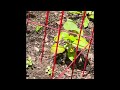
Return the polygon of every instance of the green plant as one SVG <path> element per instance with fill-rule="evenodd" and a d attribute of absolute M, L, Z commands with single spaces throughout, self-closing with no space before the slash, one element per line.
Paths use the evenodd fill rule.
<path fill-rule="evenodd" d="M 84 28 L 88 27 L 89 23 L 89 19 L 94 19 L 94 11 L 86 11 L 87 16 L 86 14 L 84 22 L 83 24 Z M 69 11 L 69 13 L 76 14 L 83 14 L 85 12 L 83 11 Z"/>
<path fill-rule="evenodd" d="M 35 30 L 37 33 L 40 29 L 41 31 L 43 27 L 39 25 L 37 25 Z"/>
<path fill-rule="evenodd" d="M 33 65 L 33 63 L 31 57 L 29 56 L 26 61 L 26 68 L 27 68 Z"/>
<path fill-rule="evenodd" d="M 66 50 L 65 49 L 63 46 L 59 45 L 58 44 L 58 49 L 57 54 L 62 53 Z M 51 52 L 54 53 L 55 52 L 57 43 L 55 43 L 51 48 Z"/>
<path fill-rule="evenodd" d="M 88 17 L 85 17 L 83 25 L 85 28 L 89 25 L 89 21 Z"/>
<path fill-rule="evenodd" d="M 52 70 L 49 65 L 48 67 L 47 65 L 47 69 L 44 71 L 49 74 L 47 75 L 52 75 Z"/>
<path fill-rule="evenodd" d="M 83 12 L 79 11 L 69 11 L 69 13 L 76 14 L 81 14 Z"/>
<path fill-rule="evenodd" d="M 68 33 L 70 32 L 61 32 L 60 34 L 59 41 L 62 40 L 64 40 L 65 44 L 63 46 L 59 45 L 58 46 L 57 54 L 62 53 L 66 50 L 67 50 L 67 55 L 70 60 L 73 61 L 75 53 L 75 49 L 77 45 L 78 41 L 78 36 L 75 36 Z M 69 30 L 76 33 L 77 34 L 79 34 L 80 33 L 80 29 L 78 28 L 76 24 L 74 24 L 74 22 L 72 20 L 68 19 L 64 24 L 63 26 L 66 31 L 70 31 Z M 83 49 L 88 43 L 85 38 L 82 37 L 83 35 L 83 29 L 82 32 L 81 31 L 82 35 L 80 37 L 80 41 L 78 45 L 78 48 Z M 56 43 L 52 45 L 51 50 L 52 53 L 55 53 L 56 49 L 56 45 L 58 45 Z M 59 36 L 55 36 L 54 39 L 55 43 L 57 41 L 58 37 Z M 89 45 L 85 48 L 88 49 Z"/>

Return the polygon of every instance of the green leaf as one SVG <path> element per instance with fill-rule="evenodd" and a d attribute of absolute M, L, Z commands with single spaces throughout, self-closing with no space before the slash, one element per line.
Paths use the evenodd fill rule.
<path fill-rule="evenodd" d="M 90 43 L 87 42 L 85 38 L 81 37 L 80 36 L 80 41 L 78 47 L 82 49 L 88 44 Z M 78 42 L 78 40 L 76 40 L 71 44 L 76 47 Z M 89 47 L 89 45 L 85 48 L 88 49 Z"/>
<path fill-rule="evenodd" d="M 68 39 L 69 35 L 67 32 L 61 32 L 60 34 L 59 41 L 63 38 L 65 41 Z M 54 42 L 55 40 L 57 43 L 58 36 L 55 36 L 54 38 Z"/>
<path fill-rule="evenodd" d="M 87 11 L 86 13 L 88 14 L 92 14 L 92 11 Z"/>
<path fill-rule="evenodd" d="M 31 65 L 33 64 L 32 61 L 31 57 L 29 56 L 26 61 L 26 65 L 30 66 Z"/>
<path fill-rule="evenodd" d="M 65 30 L 69 30 L 76 31 L 78 33 L 80 33 L 80 29 L 78 27 L 71 19 L 67 19 L 67 20 L 64 24 L 63 26 Z M 82 37 L 83 35 L 83 29 L 81 35 Z"/>
<path fill-rule="evenodd" d="M 50 66 L 47 66 L 47 69 L 51 69 Z"/>
<path fill-rule="evenodd" d="M 65 48 L 69 45 L 67 44 L 65 44 L 64 47 Z"/>
<path fill-rule="evenodd" d="M 74 31 L 78 31 L 76 32 L 80 33 L 80 29 L 78 28 Z M 81 36 L 83 36 L 83 29 L 81 32 Z"/>
<path fill-rule="evenodd" d="M 78 39 L 78 36 L 74 37 L 77 39 Z"/>
<path fill-rule="evenodd" d="M 70 51 L 69 49 L 67 54 L 68 56 L 68 58 L 72 61 L 73 61 L 75 53 L 75 51 L 71 52 Z"/>
<path fill-rule="evenodd" d="M 65 49 L 63 46 L 59 45 L 58 44 L 57 54 L 62 53 L 66 50 Z M 54 53 L 56 52 L 56 48 L 57 44 L 56 42 L 51 48 L 51 52 Z"/>
<path fill-rule="evenodd" d="M 94 19 L 94 11 L 91 11 L 91 14 L 87 17 L 93 19 Z"/>
<path fill-rule="evenodd" d="M 74 41 L 77 39 L 72 35 L 70 35 L 69 38 L 69 40 Z"/>
<path fill-rule="evenodd" d="M 93 16 L 94 15 L 94 11 L 92 11 Z"/>
<path fill-rule="evenodd" d="M 52 71 L 48 71 L 48 74 L 51 75 L 52 73 Z"/>
<path fill-rule="evenodd" d="M 63 26 L 65 30 L 76 30 L 78 28 L 76 24 L 74 23 L 73 22 L 71 19 L 67 19 L 67 20 L 64 24 Z"/>
<path fill-rule="evenodd" d="M 82 12 L 78 11 L 69 11 L 69 13 L 76 14 L 80 14 Z"/>
<path fill-rule="evenodd" d="M 94 19 L 94 14 L 93 14 L 89 16 L 89 18 Z"/>
<path fill-rule="evenodd" d="M 87 27 L 89 23 L 89 20 L 86 16 L 83 24 L 84 27 Z"/>
<path fill-rule="evenodd" d="M 29 64 L 30 65 L 32 65 L 31 61 Z"/>
<path fill-rule="evenodd" d="M 32 60 L 30 56 L 29 56 L 27 60 L 30 60 L 28 61 Z"/>
<path fill-rule="evenodd" d="M 40 25 L 36 26 L 36 30 L 34 31 L 39 32 L 37 31 L 42 30 L 42 26 L 38 26 Z"/>
<path fill-rule="evenodd" d="M 47 70 L 46 68 L 45 72 L 48 73 L 50 76 L 52 72 L 52 69 L 49 67 L 51 66 L 47 66 Z"/>
<path fill-rule="evenodd" d="M 27 59 L 26 64 L 29 64 L 29 61 Z"/>
<path fill-rule="evenodd" d="M 28 68 L 28 65 L 26 65 L 26 68 Z"/>
<path fill-rule="evenodd" d="M 67 18 L 67 21 L 70 22 L 75 22 L 71 19 Z"/>

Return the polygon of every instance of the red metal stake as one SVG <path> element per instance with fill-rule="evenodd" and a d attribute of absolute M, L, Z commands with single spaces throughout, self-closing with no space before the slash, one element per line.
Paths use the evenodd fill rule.
<path fill-rule="evenodd" d="M 42 44 L 42 53 L 40 55 L 40 60 L 42 64 L 42 59 L 44 50 L 44 46 L 46 35 L 46 28 L 48 27 L 45 27 L 44 34 L 44 36 Z M 46 14 L 46 21 L 45 26 L 47 26 L 48 22 L 49 11 L 47 11 Z"/>
<path fill-rule="evenodd" d="M 62 27 L 62 23 L 64 12 L 63 10 L 62 13 L 60 20 L 60 23 L 58 31 L 58 37 L 57 42 L 56 51 L 54 57 L 54 62 L 52 70 L 52 75 L 51 79 L 53 79 L 54 75 L 54 70 L 56 62 L 56 58 L 58 46 L 59 39 L 61 27 Z"/>
<path fill-rule="evenodd" d="M 94 29 L 93 27 L 92 34 L 92 38 L 90 39 L 90 43 L 86 57 L 86 58 L 83 71 L 82 78 L 84 75 L 84 71 L 85 71 L 88 60 L 88 54 L 90 50 L 90 48 L 93 38 L 94 33 Z"/>
<path fill-rule="evenodd" d="M 84 20 L 86 13 L 86 11 L 84 11 L 82 19 L 82 23 L 80 25 L 80 32 L 78 41 L 76 49 L 76 52 L 74 58 L 76 62 L 76 56 L 78 49 L 78 44 L 80 43 L 80 39 L 82 28 Z M 71 80 L 72 78 L 74 70 L 75 63 L 75 61 L 72 66 L 74 67 L 72 67 L 72 71 Z"/>

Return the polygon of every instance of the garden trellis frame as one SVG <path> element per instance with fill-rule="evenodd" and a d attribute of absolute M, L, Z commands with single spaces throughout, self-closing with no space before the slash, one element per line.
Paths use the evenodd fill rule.
<path fill-rule="evenodd" d="M 44 45 L 47 32 L 46 33 L 46 28 L 50 28 L 54 30 L 58 30 L 58 36 L 56 48 L 56 51 L 54 55 L 54 60 L 52 70 L 52 74 L 51 79 L 54 79 L 54 70 L 56 62 L 56 58 L 58 46 L 59 39 L 60 33 L 61 31 L 65 31 L 66 30 L 61 30 L 63 17 L 64 15 L 64 11 L 61 11 L 60 22 L 58 29 L 56 28 L 55 28 L 48 26 L 48 20 L 50 11 L 46 11 L 46 16 L 45 25 L 35 22 L 31 21 L 29 18 L 30 11 L 28 11 L 28 18 L 26 20 L 26 24 L 27 26 L 29 22 L 30 23 L 37 25 L 40 25 L 44 27 L 45 27 L 44 30 L 44 37 L 42 43 L 42 51 L 40 55 L 40 63 L 42 63 L 42 59 L 44 50 Z M 72 69 L 71 78 L 71 80 L 73 75 L 75 62 L 76 60 L 85 49 L 88 45 L 89 45 L 88 51 L 85 59 L 84 68 L 82 74 L 82 76 L 84 76 L 84 72 L 86 68 L 86 64 L 88 61 L 88 54 L 90 50 L 91 43 L 93 42 L 94 33 L 94 29 L 93 27 L 91 31 L 92 33 L 91 37 L 86 37 L 89 38 L 90 38 L 89 44 L 85 46 L 84 49 L 82 49 L 80 53 L 76 56 L 76 55 L 75 53 L 74 59 L 71 63 L 66 69 L 65 67 L 65 70 L 60 74 L 59 75 L 57 78 L 60 79 L 71 65 L 72 65 Z M 76 54 L 78 50 L 78 43 L 80 43 L 80 37 L 81 33 L 84 20 L 84 19 L 86 15 L 86 11 L 84 11 L 82 18 L 82 23 L 80 23 L 80 32 L 78 41 L 76 50 Z"/>

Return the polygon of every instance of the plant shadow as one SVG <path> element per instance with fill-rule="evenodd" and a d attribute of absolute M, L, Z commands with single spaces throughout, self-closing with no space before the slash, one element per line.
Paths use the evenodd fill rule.
<path fill-rule="evenodd" d="M 65 52 L 57 55 L 56 62 L 57 64 L 64 65 L 66 64 L 68 67 L 70 65 L 72 61 L 67 57 L 67 52 L 65 50 Z M 83 70 L 85 62 L 85 57 L 82 53 L 76 60 L 76 62 L 74 68 L 75 69 Z M 89 60 L 88 62 L 87 60 L 87 65 L 90 64 Z M 72 69 L 73 64 L 69 67 Z M 77 53 L 77 56 L 80 52 L 79 50 Z"/>

